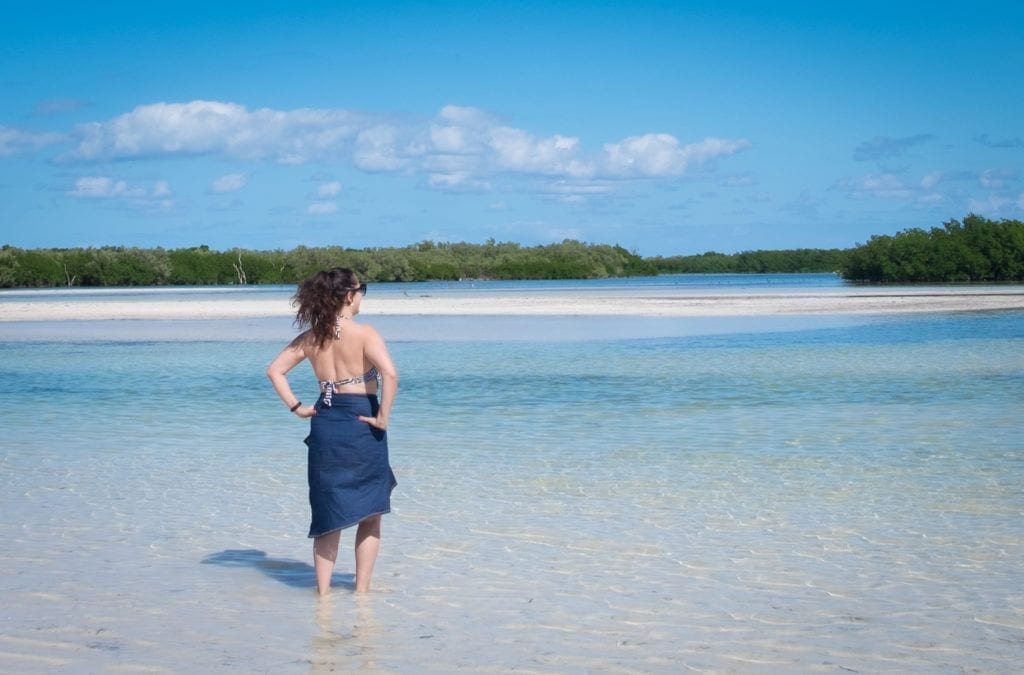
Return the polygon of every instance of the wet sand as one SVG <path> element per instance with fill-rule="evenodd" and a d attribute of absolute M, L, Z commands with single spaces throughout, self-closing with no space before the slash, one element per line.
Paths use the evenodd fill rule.
<path fill-rule="evenodd" d="M 709 317 L 835 314 L 873 314 L 1011 310 L 1024 309 L 1024 286 L 986 286 L 978 287 L 880 288 L 876 287 L 744 293 L 647 292 L 639 289 L 623 293 L 538 293 L 529 291 L 474 295 L 458 294 L 402 295 L 383 293 L 370 297 L 363 310 L 364 316 L 557 316 Z M 150 296 L 144 301 L 91 297 L 60 299 L 37 298 L 28 293 L 5 297 L 0 305 L 0 321 L 120 320 L 125 319 L 193 319 L 202 320 L 285 317 L 293 315 L 294 309 L 285 298 L 257 297 L 191 298 Z"/>

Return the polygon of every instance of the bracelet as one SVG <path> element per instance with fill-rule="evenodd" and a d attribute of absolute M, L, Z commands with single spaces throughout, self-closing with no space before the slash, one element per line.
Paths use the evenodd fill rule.
<path fill-rule="evenodd" d="M 301 401 L 298 401 L 298 402 L 288 410 L 292 413 L 293 413 L 302 405 Z"/>

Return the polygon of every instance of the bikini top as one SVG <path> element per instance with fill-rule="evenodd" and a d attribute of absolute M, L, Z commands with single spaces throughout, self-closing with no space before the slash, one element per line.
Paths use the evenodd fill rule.
<path fill-rule="evenodd" d="M 380 376 L 375 366 L 371 367 L 367 372 L 359 376 L 338 380 L 331 381 L 329 380 L 319 381 L 320 390 L 324 395 L 324 407 L 332 407 L 332 396 L 336 389 L 344 385 L 353 384 L 362 384 L 372 379 L 377 380 L 379 385 Z"/>

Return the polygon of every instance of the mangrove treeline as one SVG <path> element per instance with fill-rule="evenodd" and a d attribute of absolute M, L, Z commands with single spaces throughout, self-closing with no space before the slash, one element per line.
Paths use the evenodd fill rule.
<path fill-rule="evenodd" d="M 544 279 L 597 278 L 675 273 L 776 273 L 839 272 L 845 279 L 869 282 L 971 281 L 1024 281 L 1024 223 L 1015 220 L 993 221 L 970 214 L 962 223 L 954 220 L 931 230 L 909 229 L 892 236 L 877 236 L 852 249 L 757 250 L 733 254 L 709 252 L 698 255 L 644 258 L 621 247 L 568 240 L 555 244 L 529 247 L 489 240 L 483 244 L 423 242 L 405 247 L 353 249 L 338 247 L 298 247 L 289 251 L 213 250 L 206 246 L 176 249 L 120 247 L 25 249 L 5 245 L 0 250 L 0 287 L 216 285 L 231 284 L 292 284 L 321 269 L 337 266 L 351 267 L 366 281 L 409 281 L 475 279 Z"/>
<path fill-rule="evenodd" d="M 919 228 L 907 229 L 893 236 L 874 236 L 866 243 L 848 251 L 840 268 L 845 279 L 870 282 L 1004 282 L 1024 280 L 1024 222 L 1013 220 L 996 221 L 970 214 L 962 222 L 953 220 L 927 231 Z"/>

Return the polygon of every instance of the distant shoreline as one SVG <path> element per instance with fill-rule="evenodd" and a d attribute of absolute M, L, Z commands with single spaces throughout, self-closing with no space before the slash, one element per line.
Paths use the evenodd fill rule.
<path fill-rule="evenodd" d="M 892 314 L 971 311 L 1024 310 L 1024 286 L 979 286 L 950 288 L 892 289 L 873 287 L 721 293 L 677 291 L 654 293 L 638 288 L 612 294 L 514 291 L 476 296 L 454 293 L 436 293 L 429 296 L 370 295 L 362 316 L 548 316 L 685 317 L 842 314 Z M 253 318 L 292 317 L 295 311 L 287 299 L 251 297 L 200 298 L 169 298 L 155 294 L 144 301 L 95 299 L 37 300 L 30 296 L 9 298 L 0 304 L 0 322 L 132 320 L 203 320 Z"/>

